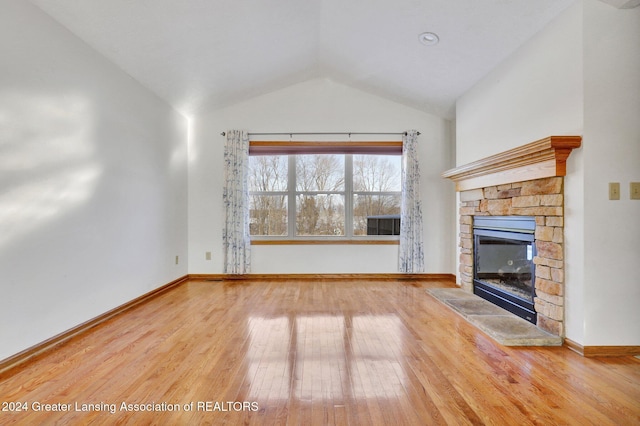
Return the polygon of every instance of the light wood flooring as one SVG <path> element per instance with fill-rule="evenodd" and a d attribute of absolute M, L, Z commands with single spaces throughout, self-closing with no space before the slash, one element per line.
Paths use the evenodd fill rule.
<path fill-rule="evenodd" d="M 514 348 L 500 346 L 425 292 L 426 288 L 452 286 L 445 282 L 393 281 L 296 281 L 218 282 L 190 281 L 110 320 L 15 369 L 0 375 L 0 411 L 0 424 L 132 424 L 195 425 L 199 424 L 382 425 L 494 424 L 499 425 L 640 425 L 640 360 L 633 357 L 584 358 L 563 347 Z"/>

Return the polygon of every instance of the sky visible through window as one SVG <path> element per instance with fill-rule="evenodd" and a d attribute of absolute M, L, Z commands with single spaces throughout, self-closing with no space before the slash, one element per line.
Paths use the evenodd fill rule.
<path fill-rule="evenodd" d="M 296 155 L 258 155 L 250 157 L 250 205 L 251 235 L 289 238 L 293 236 L 306 237 L 342 237 L 363 236 L 367 234 L 367 219 L 372 216 L 389 215 L 398 215 L 400 211 L 401 171 L 401 157 L 397 155 L 343 154 L 300 154 Z"/>

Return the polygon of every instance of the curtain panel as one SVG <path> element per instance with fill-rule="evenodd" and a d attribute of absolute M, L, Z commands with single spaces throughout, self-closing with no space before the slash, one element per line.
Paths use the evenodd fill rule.
<path fill-rule="evenodd" d="M 399 255 L 399 272 L 406 273 L 424 273 L 424 251 L 423 232 L 422 209 L 420 197 L 420 171 L 417 152 L 417 140 L 418 132 L 410 129 L 403 137 L 402 170 L 401 220 Z"/>
<path fill-rule="evenodd" d="M 226 131 L 226 140 L 224 152 L 224 176 L 223 201 L 225 212 L 225 220 L 223 232 L 224 274 L 245 274 L 250 272 L 250 249 L 251 245 L 249 223 L 249 193 L 248 189 L 249 147 L 249 138 L 247 132 L 236 130 Z"/>

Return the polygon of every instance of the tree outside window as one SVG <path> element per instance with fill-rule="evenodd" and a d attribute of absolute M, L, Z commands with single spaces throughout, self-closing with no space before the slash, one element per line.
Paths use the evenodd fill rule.
<path fill-rule="evenodd" d="M 307 154 L 250 155 L 250 231 L 252 236 L 282 239 L 309 238 L 367 238 L 367 219 L 374 216 L 389 215 L 400 215 L 401 171 L 400 155 L 315 153 Z"/>

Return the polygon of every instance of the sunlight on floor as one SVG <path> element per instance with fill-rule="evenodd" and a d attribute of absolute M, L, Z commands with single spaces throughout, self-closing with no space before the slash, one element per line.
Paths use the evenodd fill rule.
<path fill-rule="evenodd" d="M 247 379 L 251 383 L 250 397 L 255 399 L 270 400 L 295 398 L 302 401 L 322 399 L 373 398 L 395 398 L 402 390 L 406 375 L 397 357 L 402 351 L 401 321 L 393 315 L 359 315 L 346 317 L 342 315 L 305 315 L 292 318 L 282 316 L 273 318 L 251 317 L 248 321 L 250 340 L 247 353 L 249 364 Z"/>

